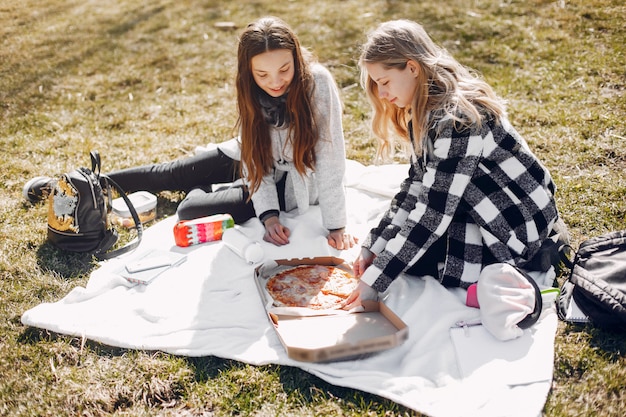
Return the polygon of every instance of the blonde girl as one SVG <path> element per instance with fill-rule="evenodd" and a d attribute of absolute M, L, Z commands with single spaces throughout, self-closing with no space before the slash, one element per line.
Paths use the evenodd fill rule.
<path fill-rule="evenodd" d="M 409 145 L 411 165 L 408 175 L 378 226 L 371 230 L 354 265 L 355 273 L 361 277 L 361 284 L 348 300 L 347 309 L 386 290 L 400 273 L 435 276 L 444 286 L 466 287 L 477 281 L 483 266 L 503 261 L 531 270 L 551 267 L 542 257 L 542 247 L 549 241 L 558 218 L 554 197 L 555 186 L 548 171 L 530 150 L 527 144 L 508 121 L 504 104 L 487 83 L 458 62 L 443 48 L 434 43 L 420 24 L 406 20 L 384 22 L 368 36 L 359 60 L 363 85 L 373 109 L 372 130 L 380 140 L 379 153 L 384 156 L 394 149 L 394 139 L 398 138 Z"/>

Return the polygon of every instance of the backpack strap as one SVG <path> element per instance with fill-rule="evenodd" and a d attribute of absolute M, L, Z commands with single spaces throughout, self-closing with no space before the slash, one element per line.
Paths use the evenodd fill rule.
<path fill-rule="evenodd" d="M 91 170 L 96 176 L 98 179 L 100 177 L 101 167 L 101 158 L 99 153 L 96 149 L 90 152 L 90 153 L 91 162 L 92 166 Z"/>
<path fill-rule="evenodd" d="M 570 258 L 569 254 L 574 254 L 575 257 L 577 255 L 572 246 L 568 244 L 563 244 L 559 246 L 558 251 L 560 259 L 567 268 L 571 270 L 573 268 L 574 262 L 575 261 Z"/>
<path fill-rule="evenodd" d="M 137 231 L 137 238 L 125 246 L 109 252 L 103 252 L 99 249 L 94 254 L 98 260 L 103 260 L 109 259 L 124 254 L 133 250 L 139 245 L 142 239 L 143 231 L 143 225 L 134 206 L 122 188 L 113 180 L 105 174 L 99 175 L 121 195 L 127 206 L 134 221 L 135 227 Z M 92 152 L 92 164 L 94 160 L 94 152 Z M 97 160 L 99 171 L 99 154 Z"/>

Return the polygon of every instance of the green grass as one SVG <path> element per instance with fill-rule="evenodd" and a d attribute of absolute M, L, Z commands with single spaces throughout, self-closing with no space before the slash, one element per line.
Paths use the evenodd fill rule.
<path fill-rule="evenodd" d="M 46 243 L 46 207 L 23 204 L 20 189 L 34 175 L 57 174 L 88 163 L 88 151 L 98 149 L 103 157 L 104 171 L 191 155 L 195 146 L 232 137 L 236 116 L 233 78 L 237 35 L 244 25 L 265 13 L 282 16 L 335 75 L 345 103 L 344 124 L 349 157 L 370 164 L 375 149 L 367 122 L 369 107 L 359 86 L 355 61 L 366 30 L 387 19 L 408 18 L 421 22 L 436 40 L 446 46 L 460 61 L 480 71 L 500 95 L 508 99 L 510 119 L 550 169 L 557 183 L 560 209 L 576 243 L 609 230 L 626 229 L 626 7 L 621 0 L 493 1 L 482 0 L 416 1 L 301 0 L 280 2 L 264 0 L 156 0 L 149 2 L 114 0 L 103 2 L 76 0 L 0 0 L 0 149 L 0 241 L 0 415 L 117 416 L 189 415 L 400 416 L 417 414 L 377 396 L 333 386 L 299 369 L 279 366 L 253 366 L 213 357 L 188 358 L 159 353 L 118 349 L 21 325 L 21 313 L 42 302 L 58 300 L 77 285 L 85 285 L 96 264 L 86 256 L 62 254 Z M 624 415 L 626 411 L 626 338 L 592 328 L 559 324 L 556 342 L 554 382 L 544 410 L 546 416 Z M 159 217 L 173 215 L 180 193 L 162 193 L 159 197 Z M 217 29 L 214 24 L 223 21 L 235 22 L 237 30 Z"/>

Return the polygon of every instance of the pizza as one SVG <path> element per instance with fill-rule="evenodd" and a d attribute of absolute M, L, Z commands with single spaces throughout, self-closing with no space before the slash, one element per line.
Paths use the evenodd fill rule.
<path fill-rule="evenodd" d="M 343 302 L 351 294 L 358 284 L 358 279 L 349 272 L 336 266 L 312 265 L 304 265 L 282 271 L 271 277 L 266 284 L 266 288 L 274 301 L 274 305 L 280 307 L 304 307 L 319 310 L 340 308 Z"/>

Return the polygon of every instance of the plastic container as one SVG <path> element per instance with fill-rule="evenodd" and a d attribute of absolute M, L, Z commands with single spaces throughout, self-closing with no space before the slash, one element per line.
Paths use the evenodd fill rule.
<path fill-rule="evenodd" d="M 146 191 L 139 191 L 130 194 L 127 196 L 135 208 L 142 223 L 146 223 L 156 218 L 156 214 L 157 200 L 156 196 Z M 134 222 L 129 209 L 123 198 L 119 197 L 112 201 L 112 205 L 111 222 L 120 226 L 131 228 L 135 226 Z"/>
<path fill-rule="evenodd" d="M 238 226 L 234 226 L 233 228 L 226 229 L 223 234 L 222 239 L 226 246 L 250 264 L 254 264 L 260 262 L 264 256 L 264 252 L 259 242 L 253 240 L 244 234 Z"/>
<path fill-rule="evenodd" d="M 218 214 L 196 219 L 179 221 L 174 227 L 174 234 L 176 245 L 183 247 L 212 241 L 221 240 L 224 230 L 234 227 L 234 221 L 231 215 L 227 214 Z"/>

